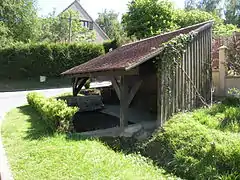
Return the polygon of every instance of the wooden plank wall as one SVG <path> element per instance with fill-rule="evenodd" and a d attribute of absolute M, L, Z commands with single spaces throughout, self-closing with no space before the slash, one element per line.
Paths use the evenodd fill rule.
<path fill-rule="evenodd" d="M 171 73 L 171 79 L 167 78 L 166 74 L 164 73 L 161 74 L 158 79 L 158 98 L 157 102 L 158 108 L 158 125 L 162 126 L 166 120 L 174 114 L 181 111 L 189 111 L 197 107 L 202 106 L 206 103 L 210 103 L 211 90 L 212 80 L 211 56 L 212 36 L 212 31 L 210 27 L 197 35 L 189 45 L 186 50 L 181 61 L 179 61 L 179 66 L 177 66 L 176 70 L 170 69 L 166 73 Z M 163 84 L 168 84 L 168 88 Z"/>

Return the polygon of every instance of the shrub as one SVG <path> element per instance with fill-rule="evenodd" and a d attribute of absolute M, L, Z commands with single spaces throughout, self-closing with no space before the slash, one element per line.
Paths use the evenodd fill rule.
<path fill-rule="evenodd" d="M 79 65 L 100 55 L 104 54 L 104 50 L 103 45 L 92 44 L 88 43 L 76 44 L 59 44 L 34 44 L 18 45 L 4 49 L 0 49 L 0 78 L 20 79 L 34 77 L 38 77 L 41 75 L 52 77 L 60 76 L 62 72 L 75 66 Z"/>
<path fill-rule="evenodd" d="M 29 93 L 27 96 L 27 100 L 30 106 L 31 106 L 40 114 L 42 118 L 48 126 L 52 131 L 63 132 L 67 132 L 71 131 L 73 127 L 72 124 L 72 118 L 74 114 L 78 111 L 78 108 L 72 107 L 68 107 L 66 103 L 65 102 L 61 100 L 57 100 L 54 98 L 46 98 L 42 95 L 38 93 Z"/>
<path fill-rule="evenodd" d="M 170 171 L 181 177 L 189 179 L 218 179 L 222 177 L 236 177 L 240 175 L 239 168 L 240 170 L 240 138 L 237 133 L 225 132 L 213 129 L 211 129 L 194 119 L 192 113 L 183 113 L 175 116 L 169 121 L 165 125 L 163 130 L 160 130 L 144 147 L 144 154 L 155 160 L 158 164 L 162 165 Z"/>
<path fill-rule="evenodd" d="M 106 53 L 108 53 L 111 48 L 113 50 L 116 49 L 120 46 L 118 41 L 116 40 L 108 40 L 110 41 L 105 41 L 103 44 L 105 52 Z"/>

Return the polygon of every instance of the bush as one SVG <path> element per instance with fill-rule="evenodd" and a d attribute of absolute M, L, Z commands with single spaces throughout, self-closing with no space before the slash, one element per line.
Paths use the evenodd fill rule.
<path fill-rule="evenodd" d="M 27 100 L 30 106 L 31 106 L 40 114 L 42 118 L 51 130 L 55 132 L 55 131 L 60 132 L 67 132 L 71 131 L 73 127 L 72 122 L 72 118 L 74 114 L 78 111 L 78 108 L 68 107 L 66 103 L 65 102 L 61 100 L 57 100 L 54 98 L 46 98 L 40 94 L 38 93 L 29 93 L 27 96 Z"/>
<path fill-rule="evenodd" d="M 163 130 L 159 131 L 145 146 L 144 153 L 149 156 L 161 165 L 162 165 L 170 171 L 183 178 L 192 179 L 218 179 L 222 177 L 232 176 L 236 177 L 240 175 L 239 168 L 240 170 L 240 136 L 236 133 L 224 132 L 217 130 L 211 129 L 195 120 L 191 113 L 177 115 L 167 122 Z"/>
<path fill-rule="evenodd" d="M 13 79 L 19 79 L 37 77 L 41 75 L 52 77 L 60 76 L 62 72 L 75 66 L 79 65 L 100 55 L 104 54 L 104 50 L 103 45 L 92 44 L 88 43 L 76 44 L 59 44 L 33 44 L 19 45 L 4 49 L 0 49 L 0 78 L 4 79 L 8 78 Z"/>
<path fill-rule="evenodd" d="M 118 40 L 112 40 L 108 41 L 105 41 L 103 44 L 105 52 L 106 53 L 108 53 L 111 48 L 113 50 L 116 49 L 120 46 L 118 42 L 116 41 Z"/>
<path fill-rule="evenodd" d="M 183 178 L 190 179 L 215 179 L 228 178 L 236 179 L 240 178 L 240 138 L 239 134 L 240 130 L 240 109 L 237 104 L 229 104 L 228 100 L 226 104 L 223 103 L 215 105 L 209 109 L 205 108 L 197 110 L 193 112 L 185 113 L 181 113 L 173 117 L 165 124 L 164 128 L 158 131 L 151 140 L 144 144 L 142 151 L 147 156 L 152 158 L 161 166 L 163 166 L 170 171 Z"/>

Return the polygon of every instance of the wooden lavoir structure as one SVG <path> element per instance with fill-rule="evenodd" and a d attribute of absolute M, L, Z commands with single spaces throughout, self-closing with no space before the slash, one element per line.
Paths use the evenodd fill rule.
<path fill-rule="evenodd" d="M 143 111 L 148 111 L 156 114 L 156 125 L 161 126 L 173 114 L 181 110 L 189 110 L 200 105 L 203 100 L 207 102 L 210 98 L 211 84 L 211 52 L 212 26 L 213 22 L 209 21 L 174 31 L 159 35 L 122 46 L 102 56 L 98 57 L 78 66 L 71 68 L 61 74 L 72 77 L 73 90 L 73 94 L 77 95 L 80 90 L 89 78 L 101 76 L 107 76 L 111 79 L 112 83 L 120 102 L 120 126 L 125 128 L 128 124 L 128 113 L 129 107 L 135 107 Z M 171 97 L 164 94 L 163 81 L 167 81 L 162 73 L 159 79 L 156 73 L 156 67 L 154 63 L 155 57 L 161 53 L 163 49 L 160 45 L 182 34 L 189 34 L 194 32 L 194 38 L 189 44 L 179 63 L 182 68 L 177 68 L 173 74 L 170 89 L 172 93 Z"/>

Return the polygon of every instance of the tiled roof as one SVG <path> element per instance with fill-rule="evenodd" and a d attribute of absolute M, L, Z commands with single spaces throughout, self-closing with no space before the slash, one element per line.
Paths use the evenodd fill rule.
<path fill-rule="evenodd" d="M 160 44 L 164 43 L 177 36 L 181 34 L 186 34 L 194 31 L 198 32 L 198 30 L 202 31 L 204 27 L 208 27 L 212 25 L 212 22 L 206 22 L 178 30 L 167 33 L 138 41 L 130 44 L 125 45 L 114 50 L 102 56 L 100 56 L 78 66 L 72 68 L 61 74 L 66 75 L 72 75 L 99 72 L 117 70 L 128 70 L 137 65 L 139 65 L 147 60 L 148 60 L 160 53 L 161 49 L 160 48 Z"/>

